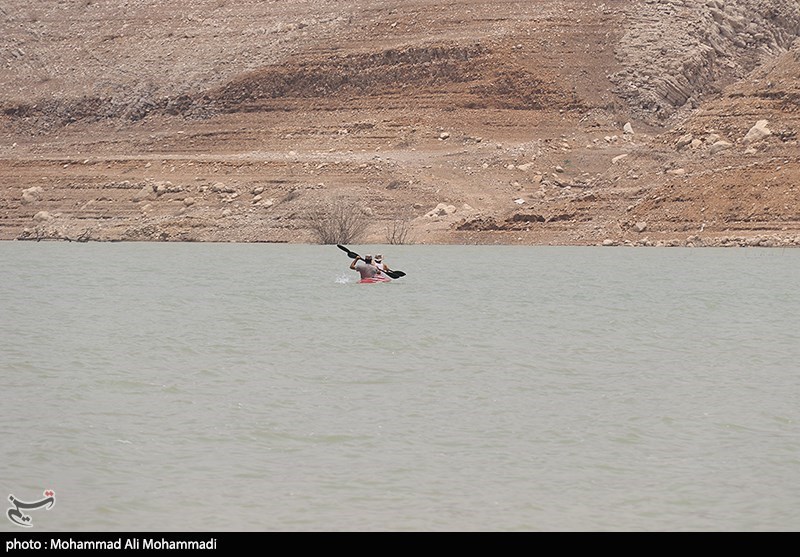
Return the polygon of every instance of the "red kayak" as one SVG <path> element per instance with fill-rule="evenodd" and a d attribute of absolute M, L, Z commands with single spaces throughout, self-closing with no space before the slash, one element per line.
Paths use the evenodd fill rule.
<path fill-rule="evenodd" d="M 371 278 L 367 278 L 359 280 L 359 283 L 374 283 L 391 282 L 391 279 L 385 276 L 376 276 Z"/>

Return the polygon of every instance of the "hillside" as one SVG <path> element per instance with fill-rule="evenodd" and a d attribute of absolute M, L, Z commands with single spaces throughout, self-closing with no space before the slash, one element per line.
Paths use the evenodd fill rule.
<path fill-rule="evenodd" d="M 800 4 L 789 0 L 612 0 L 586 3 L 575 0 L 507 1 L 409 1 L 104 0 L 5 0 L 0 11 L 0 239 L 215 241 L 315 243 L 314 217 L 345 205 L 368 219 L 364 242 L 681 245 L 800 245 L 800 40 Z"/>

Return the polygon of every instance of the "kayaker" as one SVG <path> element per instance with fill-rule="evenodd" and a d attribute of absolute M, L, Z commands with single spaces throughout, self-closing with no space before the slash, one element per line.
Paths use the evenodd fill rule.
<path fill-rule="evenodd" d="M 383 258 L 382 254 L 376 254 L 374 258 L 374 265 L 381 271 L 391 271 L 391 270 L 388 266 L 383 260 Z"/>
<path fill-rule="evenodd" d="M 361 277 L 361 280 L 374 278 L 378 273 L 378 268 L 374 265 L 372 256 L 368 254 L 363 259 L 358 255 L 351 263 L 350 268 L 359 272 Z"/>

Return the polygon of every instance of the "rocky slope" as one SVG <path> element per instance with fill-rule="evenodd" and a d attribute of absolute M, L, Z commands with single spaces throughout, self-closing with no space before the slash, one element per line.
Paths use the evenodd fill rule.
<path fill-rule="evenodd" d="M 489 2 L 477 0 L 381 2 L 176 0 L 170 3 L 142 0 L 51 0 L 34 3 L 6 0 L 0 12 L 0 239 L 318 242 L 314 229 L 319 217 L 345 206 L 365 219 L 363 242 L 686 245 L 800 245 L 800 153 L 797 142 L 800 102 L 800 4 L 787 0 L 693 0 Z"/>

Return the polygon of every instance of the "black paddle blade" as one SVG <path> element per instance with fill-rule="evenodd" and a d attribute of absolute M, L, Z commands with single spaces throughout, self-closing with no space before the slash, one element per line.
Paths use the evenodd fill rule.
<path fill-rule="evenodd" d="M 386 271 L 381 271 L 390 277 L 391 278 L 396 279 L 405 276 L 405 273 L 401 271 L 391 270 L 384 270 Z"/>
<path fill-rule="evenodd" d="M 337 243 L 337 247 L 342 250 L 345 251 L 350 258 L 355 259 L 359 257 L 360 256 L 356 253 L 351 251 L 346 247 L 342 245 L 338 244 Z"/>

